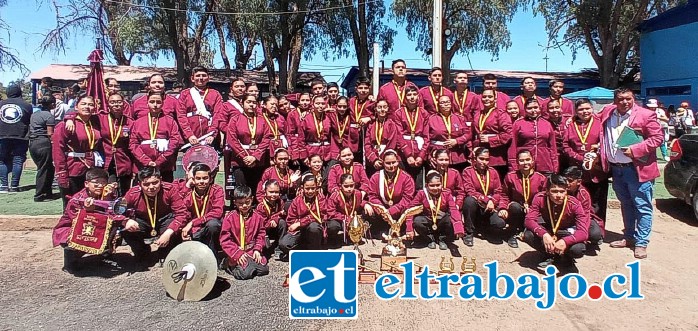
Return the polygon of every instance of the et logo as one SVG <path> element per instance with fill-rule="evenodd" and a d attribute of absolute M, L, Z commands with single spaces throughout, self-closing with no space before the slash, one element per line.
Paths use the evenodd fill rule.
<path fill-rule="evenodd" d="M 294 319 L 353 319 L 357 317 L 358 281 L 358 257 L 356 251 L 291 251 L 289 265 L 289 318 Z"/>

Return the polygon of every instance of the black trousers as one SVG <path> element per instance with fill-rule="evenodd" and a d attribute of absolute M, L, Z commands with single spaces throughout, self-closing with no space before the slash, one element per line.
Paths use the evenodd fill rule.
<path fill-rule="evenodd" d="M 509 171 L 508 165 L 501 165 L 499 166 L 495 166 L 491 167 L 494 168 L 497 172 L 499 176 L 502 183 L 506 175 Z"/>
<path fill-rule="evenodd" d="M 195 240 L 207 245 L 211 250 L 215 256 L 218 256 L 218 252 L 221 250 L 220 245 L 220 234 L 222 226 L 222 220 L 213 218 L 209 220 L 195 233 L 191 236 L 193 240 Z"/>
<path fill-rule="evenodd" d="M 279 247 L 280 243 L 280 239 L 284 237 L 287 233 L 287 229 L 288 227 L 286 222 L 284 219 L 280 219 L 276 227 L 267 228 L 266 231 L 265 241 L 264 254 L 268 257 L 272 256 L 275 248 Z M 273 239 L 276 242 L 271 243 Z"/>
<path fill-rule="evenodd" d="M 327 239 L 327 243 L 332 246 L 342 245 L 344 239 L 339 237 L 339 231 L 344 231 L 344 224 L 343 220 L 331 219 L 325 222 Z"/>
<path fill-rule="evenodd" d="M 109 175 L 109 183 L 117 182 L 119 186 L 118 190 L 119 196 L 123 196 L 131 187 L 133 176 L 130 174 L 119 176 L 117 175 L 116 166 L 116 162 L 113 158 L 107 170 Z"/>
<path fill-rule="evenodd" d="M 502 218 L 498 216 L 497 212 L 491 211 L 486 211 L 481 207 L 478 204 L 476 199 L 472 197 L 467 197 L 464 202 L 463 210 L 466 232 L 468 234 L 473 234 L 475 231 L 476 223 L 478 228 L 482 231 L 486 225 L 499 229 L 505 229 L 506 223 Z"/>
<path fill-rule="evenodd" d="M 592 204 L 593 213 L 603 220 L 606 220 L 607 213 L 608 193 L 609 187 L 609 183 L 607 179 L 605 179 L 598 183 L 589 182 L 583 184 L 589 193 L 591 198 Z"/>
<path fill-rule="evenodd" d="M 588 232 L 588 241 L 595 244 L 596 243 L 603 239 L 603 235 L 600 227 L 598 223 L 595 219 L 592 218 L 590 222 L 590 226 Z"/>
<path fill-rule="evenodd" d="M 269 274 L 269 269 L 268 265 L 258 263 L 252 259 L 248 257 L 245 267 L 237 266 L 226 269 L 226 272 L 232 275 L 235 279 L 240 280 L 246 280 L 254 278 L 256 276 L 263 276 Z"/>
<path fill-rule="evenodd" d="M 286 233 L 279 241 L 279 247 L 284 254 L 288 254 L 292 250 L 294 250 L 302 246 L 306 249 L 313 250 L 320 250 L 323 237 L 323 229 L 321 224 L 317 222 L 313 222 L 295 233 Z"/>
<path fill-rule="evenodd" d="M 72 196 L 73 195 L 81 191 L 85 186 L 85 174 L 82 175 L 75 177 L 68 177 L 68 182 L 69 186 L 66 188 L 61 187 L 60 190 L 61 197 L 63 201 L 63 206 L 65 210 L 69 201 Z"/>
<path fill-rule="evenodd" d="M 424 184 L 425 178 L 425 168 L 424 164 L 418 167 L 409 166 L 405 160 L 402 166 L 403 170 L 409 174 L 415 181 L 415 186 L 416 190 L 420 190 L 420 189 L 424 188 L 425 182 Z"/>
<path fill-rule="evenodd" d="M 147 257 L 150 252 L 150 247 L 143 241 L 148 238 L 152 238 L 151 234 L 152 228 L 149 221 L 137 218 L 133 219 L 139 224 L 139 230 L 135 232 L 122 231 L 121 234 L 125 242 L 130 246 L 135 258 L 142 261 Z M 157 220 L 155 225 L 157 236 L 163 234 L 174 219 L 174 214 L 168 214 Z M 165 258 L 168 252 L 181 241 L 181 237 L 175 234 L 173 234 L 167 247 L 162 247 L 158 249 L 158 254 L 160 258 Z"/>
<path fill-rule="evenodd" d="M 523 241 L 538 251 L 546 255 L 551 255 L 547 253 L 543 244 L 543 239 L 537 236 L 527 228 L 524 232 L 524 236 Z M 571 258 L 579 258 L 583 256 L 586 250 L 586 245 L 583 243 L 577 243 L 573 245 L 568 247 L 564 254 L 565 255 Z"/>
<path fill-rule="evenodd" d="M 525 214 L 526 216 L 523 206 L 517 202 L 511 202 L 507 209 L 509 215 L 506 221 L 509 225 L 512 235 L 521 232 L 524 226 Z"/>
<path fill-rule="evenodd" d="M 261 179 L 264 169 L 265 168 L 259 167 L 233 167 L 232 174 L 235 180 L 237 186 L 249 186 L 252 190 L 253 196 L 257 195 L 256 194 L 257 186 Z"/>
<path fill-rule="evenodd" d="M 445 241 L 449 238 L 454 238 L 450 215 L 447 214 L 437 220 L 437 231 L 432 230 L 433 220 L 427 216 L 415 216 L 413 220 L 413 227 L 415 232 L 422 238 L 427 238 L 431 242 L 437 242 L 436 238 L 440 242 Z"/>
<path fill-rule="evenodd" d="M 29 150 L 30 155 L 37 167 L 37 171 L 35 185 L 36 183 L 35 193 L 34 197 L 47 196 L 52 195 L 52 186 L 55 170 L 52 158 L 52 146 L 50 138 L 44 136 L 33 139 L 30 141 Z"/>
<path fill-rule="evenodd" d="M 80 258 L 87 253 L 72 248 L 62 243 L 64 259 L 64 264 L 63 268 L 67 270 L 74 270 L 79 267 L 78 263 Z"/>

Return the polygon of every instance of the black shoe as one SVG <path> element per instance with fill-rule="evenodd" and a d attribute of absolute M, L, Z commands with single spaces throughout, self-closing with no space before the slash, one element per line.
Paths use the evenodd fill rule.
<path fill-rule="evenodd" d="M 515 236 L 513 236 L 509 238 L 507 242 L 510 247 L 513 248 L 517 248 L 519 247 L 517 237 Z"/>
<path fill-rule="evenodd" d="M 41 195 L 39 196 L 34 196 L 33 198 L 34 202 L 43 202 L 47 200 L 45 195 Z"/>
<path fill-rule="evenodd" d="M 466 234 L 462 239 L 465 245 L 471 247 L 474 245 L 473 234 Z"/>
<path fill-rule="evenodd" d="M 283 253 L 279 255 L 279 260 L 283 262 L 288 262 L 289 260 L 289 254 Z"/>
<path fill-rule="evenodd" d="M 542 261 L 537 265 L 539 269 L 544 269 L 550 265 L 552 265 L 555 260 L 553 257 L 546 257 L 546 259 Z"/>
<path fill-rule="evenodd" d="M 448 247 L 445 241 L 439 241 L 438 246 L 440 250 L 447 250 L 448 248 Z"/>
<path fill-rule="evenodd" d="M 431 243 L 430 241 L 427 247 L 430 249 L 436 249 L 436 245 L 437 246 L 435 242 L 431 241 Z"/>

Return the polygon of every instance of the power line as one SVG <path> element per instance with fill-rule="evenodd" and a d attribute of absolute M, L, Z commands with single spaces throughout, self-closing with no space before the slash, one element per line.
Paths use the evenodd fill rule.
<path fill-rule="evenodd" d="M 195 13 L 202 14 L 225 15 L 231 15 L 235 16 L 242 15 L 249 15 L 253 16 L 257 15 L 261 16 L 270 15 L 297 14 L 302 13 L 311 13 L 329 11 L 351 7 L 354 5 L 347 5 L 331 7 L 322 8 L 310 10 L 289 11 L 283 12 L 242 12 L 238 13 L 210 11 L 202 11 L 183 9 L 170 8 L 158 6 L 152 6 L 114 0 L 102 0 L 106 2 L 136 7 L 169 11 Z M 365 3 L 370 4 L 377 2 L 381 0 L 372 0 Z"/>

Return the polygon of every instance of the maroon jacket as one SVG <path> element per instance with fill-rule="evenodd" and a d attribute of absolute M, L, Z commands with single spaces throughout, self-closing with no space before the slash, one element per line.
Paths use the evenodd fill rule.
<path fill-rule="evenodd" d="M 52 154 L 56 177 L 77 177 L 85 174 L 89 168 L 95 167 L 95 152 L 103 155 L 99 119 L 95 116 L 91 116 L 86 124 L 80 120 L 75 119 L 75 130 L 71 133 L 65 129 L 65 122 L 61 122 L 56 125 L 52 137 Z M 85 153 L 84 157 L 80 154 L 69 156 L 69 153 Z M 91 137 L 94 139 L 87 139 Z"/>
<path fill-rule="evenodd" d="M 115 161 L 116 176 L 122 176 L 131 175 L 133 168 L 132 157 L 129 147 L 130 132 L 133 120 L 124 115 L 117 121 L 111 114 L 99 114 L 100 129 L 100 133 L 103 138 L 102 143 L 104 154 L 104 158 L 105 168 L 109 168 L 111 161 Z"/>
<path fill-rule="evenodd" d="M 439 91 L 434 90 L 431 86 L 427 86 L 419 89 L 420 99 L 422 100 L 423 108 L 430 114 L 434 114 L 438 113 L 438 99 L 444 95 L 450 97 L 452 104 L 454 100 L 453 93 L 448 88 L 441 86 Z"/>
<path fill-rule="evenodd" d="M 212 125 L 220 132 L 227 133 L 228 125 L 233 118 L 244 113 L 240 101 L 236 100 L 231 97 L 227 102 L 223 102 L 219 110 L 216 111 L 213 115 Z M 237 101 L 234 105 L 232 100 Z M 238 109 L 238 104 L 240 106 Z"/>
<path fill-rule="evenodd" d="M 271 221 L 275 221 L 278 226 L 280 220 L 284 219 L 286 215 L 286 211 L 284 209 L 285 204 L 283 200 L 277 200 L 277 204 L 272 204 L 268 202 L 265 198 L 262 198 L 255 209 L 255 213 L 259 214 L 264 220 L 265 228 L 271 228 Z"/>
<path fill-rule="evenodd" d="M 467 122 L 472 122 L 476 110 L 480 109 L 478 106 L 479 95 L 468 90 L 462 95 L 455 91 L 452 93 L 454 94 L 453 101 L 454 106 L 453 108 L 454 112 L 464 116 Z"/>
<path fill-rule="evenodd" d="M 512 136 L 512 128 L 511 117 L 503 110 L 494 108 L 487 113 L 478 109 L 475 113 L 472 125 L 474 132 L 472 143 L 473 149 L 476 147 L 488 147 L 490 154 L 490 166 L 504 166 L 508 164 L 508 157 L 507 155 Z M 488 143 L 480 143 L 480 135 L 486 135 L 490 138 Z"/>
<path fill-rule="evenodd" d="M 557 230 L 565 230 L 571 228 L 575 229 L 574 234 L 560 238 L 566 243 L 568 247 L 577 243 L 584 243 L 588 238 L 588 232 L 590 221 L 589 215 L 584 209 L 582 205 L 576 198 L 569 196 L 566 207 L 563 211 L 561 206 L 556 206 L 551 202 L 549 203 L 552 208 L 552 215 L 555 220 L 551 220 L 547 200 L 547 195 L 544 191 L 535 196 L 524 222 L 525 227 L 537 236 L 542 238 L 545 233 L 550 233 L 552 236 L 553 222 L 556 222 L 561 212 L 564 213 Z M 543 224 L 537 223 L 541 217 L 544 222 Z"/>
<path fill-rule="evenodd" d="M 366 158 L 367 164 L 373 165 L 381 156 L 383 151 L 390 149 L 395 150 L 398 146 L 399 138 L 400 140 L 398 126 L 392 119 L 386 119 L 383 123 L 377 120 L 373 121 L 369 126 L 366 132 L 364 140 L 364 154 Z M 380 138 L 380 143 L 377 140 L 377 134 L 382 127 L 382 135 Z M 380 150 L 376 147 L 381 146 Z"/>
<path fill-rule="evenodd" d="M 370 180 L 367 194 L 369 203 L 380 205 L 388 209 L 389 213 L 394 217 L 399 217 L 402 213 L 409 205 L 415 194 L 415 185 L 414 181 L 410 175 L 403 171 L 399 170 L 394 182 L 389 183 L 384 174 L 386 172 L 382 170 L 373 175 Z M 389 200 L 393 201 L 393 205 L 389 206 Z M 390 195 L 392 190 L 392 199 Z"/>
<path fill-rule="evenodd" d="M 388 117 L 393 119 L 392 115 L 395 111 L 404 105 L 405 94 L 406 96 L 405 90 L 406 86 L 410 85 L 416 88 L 415 84 L 406 80 L 404 86 L 399 86 L 393 81 L 387 83 L 381 86 L 376 100 L 384 99 L 388 102 L 389 108 L 389 113 Z"/>
<path fill-rule="evenodd" d="M 343 199 L 343 193 L 340 191 L 334 191 L 326 201 L 326 209 L 328 212 L 328 219 L 343 221 L 345 225 L 350 221 L 353 214 L 363 214 L 363 209 L 366 203 L 362 198 L 362 193 L 355 189 L 352 197 Z"/>
<path fill-rule="evenodd" d="M 456 114 L 450 114 L 450 135 L 446 126 L 446 121 L 442 115 L 438 114 L 434 114 L 428 119 L 429 135 L 429 151 L 430 155 L 435 150 L 444 148 L 443 142 L 449 138 L 457 140 L 457 145 L 449 149 L 450 153 L 451 164 L 461 164 L 468 161 L 466 150 L 469 146 L 472 139 L 472 133 L 471 128 L 467 126 L 464 116 Z"/>
<path fill-rule="evenodd" d="M 453 197 L 451 195 L 449 190 L 442 190 L 441 197 L 441 203 L 439 211 L 450 215 L 450 220 L 452 224 L 455 235 L 464 235 L 464 227 L 461 213 L 457 207 Z M 419 206 L 423 206 L 423 210 L 420 215 L 431 219 L 432 215 L 431 216 L 432 210 L 429 200 L 429 196 L 426 189 L 422 189 L 417 192 L 415 197 L 410 203 L 409 208 Z M 406 232 L 413 232 L 413 217 L 408 217 L 406 223 Z M 435 209 L 437 202 L 433 202 Z"/>
<path fill-rule="evenodd" d="M 160 112 L 158 117 L 152 119 L 153 123 L 157 123 L 157 127 L 155 139 L 163 139 L 168 141 L 167 149 L 163 151 L 159 151 L 157 147 L 147 142 L 152 140 L 150 134 L 150 129 L 149 116 L 145 115 L 137 119 L 132 125 L 130 134 L 129 147 L 134 157 L 134 172 L 147 165 L 150 161 L 154 161 L 157 167 L 164 171 L 171 171 L 175 169 L 176 162 L 178 151 L 182 144 L 178 126 L 173 117 L 167 116 Z"/>
<path fill-rule="evenodd" d="M 472 165 L 463 170 L 462 175 L 466 196 L 470 196 L 476 199 L 479 203 L 486 204 L 492 200 L 496 208 L 501 198 L 501 182 L 497 172 L 493 167 L 488 167 L 487 172 L 489 175 L 489 187 L 487 184 L 487 177 L 486 175 L 481 179 L 485 187 L 481 184 L 475 169 Z M 487 192 L 485 192 L 485 188 L 487 188 Z"/>
<path fill-rule="evenodd" d="M 262 165 L 268 152 L 271 136 L 271 132 L 265 121 L 261 115 L 255 114 L 252 118 L 245 115 L 241 115 L 234 117 L 228 127 L 228 131 L 226 135 L 226 141 L 227 145 L 233 152 L 231 160 L 231 164 L 235 166 L 246 166 L 242 159 L 246 156 L 250 155 L 255 157 L 258 165 Z M 252 137 L 250 123 L 254 128 L 254 147 L 252 144 Z"/>
<path fill-rule="evenodd" d="M 267 124 L 270 130 L 271 135 L 270 139 L 269 148 L 269 156 L 273 157 L 275 151 L 279 148 L 288 148 L 288 145 L 284 145 L 284 139 L 286 139 L 286 144 L 289 144 L 286 135 L 286 123 L 285 119 L 281 116 L 277 114 L 275 116 L 269 117 L 266 113 L 262 113 L 261 116 Z"/>
<path fill-rule="evenodd" d="M 301 123 L 300 129 L 298 133 L 298 142 L 297 146 L 300 150 L 301 156 L 304 159 L 314 154 L 321 156 L 325 162 L 330 161 L 330 135 L 331 125 L 329 117 L 330 114 L 324 114 L 322 118 L 315 117 L 313 113 L 309 113 Z M 322 129 L 318 132 L 318 128 Z"/>
<path fill-rule="evenodd" d="M 575 109 L 574 102 L 568 99 L 560 97 L 562 98 L 556 100 L 560 101 L 562 101 L 561 106 L 561 112 L 563 116 L 565 115 L 569 117 L 571 117 L 575 115 Z M 542 112 L 547 114 L 548 104 L 551 100 L 551 96 L 547 98 L 543 99 L 542 103 L 540 104 L 542 111 Z"/>
<path fill-rule="evenodd" d="M 229 258 L 228 261 L 231 266 L 236 266 L 239 258 L 246 253 L 251 256 L 254 251 L 262 252 L 265 244 L 265 236 L 266 234 L 265 221 L 261 215 L 252 211 L 249 218 L 243 220 L 245 231 L 244 236 L 245 240 L 244 247 L 241 247 L 241 236 L 240 213 L 236 210 L 227 215 L 223 220 L 220 237 L 221 248 Z M 262 257 L 263 261 L 262 264 L 267 264 L 266 257 Z"/>
<path fill-rule="evenodd" d="M 525 201 L 523 191 L 523 176 L 520 171 L 512 171 L 507 174 L 504 179 L 498 209 L 502 209 L 506 210 L 511 202 L 516 202 L 522 205 L 528 204 L 530 205 L 534 197 L 538 192 L 545 192 L 547 180 L 545 176 L 537 172 L 533 172 L 530 176 L 529 180 L 530 182 L 530 191 L 528 196 L 528 200 Z"/>
<path fill-rule="evenodd" d="M 589 123 L 583 123 L 575 120 L 568 126 L 563 134 L 562 146 L 563 150 L 563 154 L 567 159 L 569 165 L 575 165 L 582 169 L 582 165 L 586 153 L 592 151 L 591 145 L 599 145 L 599 148 L 603 129 L 600 118 L 593 116 Z M 597 183 L 605 178 L 607 175 L 598 169 L 593 169 L 589 171 L 583 169 L 584 173 L 583 181 L 587 183 L 591 181 Z M 582 143 L 584 136 L 586 141 Z"/>
<path fill-rule="evenodd" d="M 177 109 L 177 119 L 183 134 L 183 137 L 186 141 L 190 136 L 200 137 L 212 131 L 215 138 L 219 130 L 214 121 L 215 114 L 219 112 L 224 112 L 222 98 L 219 92 L 212 88 L 207 88 L 203 91 L 193 88 L 199 92 L 203 100 L 206 110 L 210 113 L 208 117 L 202 115 L 196 114 L 197 110 L 196 106 L 191 95 L 191 89 L 185 89 L 181 91 L 179 98 L 179 105 Z"/>
<path fill-rule="evenodd" d="M 288 199 L 292 199 L 295 195 L 298 188 L 298 181 L 292 183 L 290 177 L 292 170 L 288 168 L 286 175 L 280 177 L 280 174 L 274 166 L 271 166 L 265 169 L 259 182 L 257 187 L 256 194 L 256 199 L 260 204 L 264 198 L 265 193 L 264 190 L 264 183 L 269 180 L 275 180 L 279 183 L 280 189 L 280 194 L 283 198 L 284 194 Z"/>
<path fill-rule="evenodd" d="M 308 111 L 301 115 L 299 107 L 289 113 L 286 118 L 286 130 L 287 138 L 289 142 L 289 147 L 290 159 L 295 160 L 304 159 L 305 157 L 302 153 L 300 145 L 300 133 L 303 129 L 302 128 L 302 123 L 306 117 L 311 116 L 310 111 Z"/>
<path fill-rule="evenodd" d="M 147 94 L 146 94 L 133 101 L 133 108 L 132 112 L 130 116 L 133 120 L 137 120 L 143 117 L 146 117 L 149 112 L 148 103 L 148 98 Z M 179 105 L 179 101 L 171 95 L 166 95 L 161 112 L 165 115 L 169 116 L 174 119 L 176 119 Z"/>
<path fill-rule="evenodd" d="M 329 219 L 328 214 L 327 205 L 323 196 L 318 194 L 312 203 L 311 208 L 313 208 L 313 214 L 320 217 L 320 222 L 312 215 L 308 206 L 305 201 L 305 197 L 300 193 L 292 202 L 289 208 L 287 222 L 288 226 L 289 225 L 299 222 L 301 227 L 306 227 L 313 222 L 325 223 Z M 318 207 L 319 209 L 319 216 L 318 213 Z"/>
<path fill-rule="evenodd" d="M 508 153 L 510 169 L 518 169 L 516 158 L 518 151 L 526 149 L 531 152 L 535 162 L 535 170 L 541 172 L 552 172 L 554 173 L 559 171 L 559 162 L 554 129 L 549 121 L 539 116 L 536 120 L 525 117 L 515 121 L 513 125 L 513 136 L 511 145 Z"/>
<path fill-rule="evenodd" d="M 444 189 L 448 189 L 455 200 L 456 205 L 459 209 L 462 208 L 466 194 L 462 176 L 457 170 L 448 167 L 447 173 L 441 176 L 444 177 L 441 181 L 445 183 Z"/>
<path fill-rule="evenodd" d="M 338 163 L 333 165 L 330 169 L 328 175 L 328 190 L 330 194 L 340 189 L 341 185 L 340 180 L 341 175 L 346 172 L 351 173 L 355 184 L 355 189 L 358 191 L 366 191 L 369 184 L 369 180 L 366 174 L 364 167 L 359 163 L 355 162 L 351 165 L 351 169 L 344 169 L 342 164 Z"/>
<path fill-rule="evenodd" d="M 339 119 L 339 115 L 336 111 L 326 115 L 330 121 L 330 135 L 331 139 L 330 143 L 329 154 L 330 159 L 336 159 L 339 157 L 341 149 L 348 147 L 355 153 L 359 151 L 359 146 L 360 136 L 359 127 L 350 114 L 346 114 L 343 118 Z M 340 130 L 342 134 L 340 135 Z"/>
<path fill-rule="evenodd" d="M 545 117 L 546 114 L 547 116 L 547 102 L 542 98 L 534 94 L 535 95 L 533 97 L 537 100 L 539 105 L 541 109 L 541 116 Z M 513 98 L 513 99 L 517 104 L 519 107 L 521 113 L 525 113 L 525 101 L 523 95 L 519 95 Z M 506 107 L 504 108 L 500 108 L 502 109 L 506 109 Z"/>
<path fill-rule="evenodd" d="M 506 109 L 506 105 L 511 99 L 511 97 L 505 93 L 499 91 L 495 91 L 496 108 L 501 109 Z M 480 96 L 479 94 L 477 102 L 478 101 L 477 105 L 475 105 L 476 109 L 483 110 L 484 106 L 482 102 L 481 95 Z M 525 109 L 521 108 L 520 109 L 521 113 L 523 113 Z"/>
<path fill-rule="evenodd" d="M 157 202 L 150 203 L 151 208 L 157 207 L 155 211 L 155 219 L 157 220 L 171 213 L 174 213 L 174 218 L 168 228 L 178 233 L 189 220 L 189 213 L 183 201 L 176 185 L 165 182 L 161 182 L 161 188 L 156 197 Z M 134 217 L 142 220 L 149 221 L 148 209 L 140 186 L 134 186 L 123 196 L 127 203 L 127 208 L 134 210 Z"/>
<path fill-rule="evenodd" d="M 81 209 L 83 209 L 84 199 L 88 198 L 89 196 L 86 188 L 83 189 L 71 197 L 62 215 L 57 224 L 53 229 L 52 238 L 53 245 L 56 246 L 67 243 L 71 228 L 72 228 L 73 221 L 78 215 Z M 104 200 L 114 200 L 115 196 L 111 194 L 100 199 Z"/>
<path fill-rule="evenodd" d="M 428 156 L 429 142 L 428 121 L 430 114 L 420 106 L 413 112 L 409 112 L 406 107 L 402 107 L 395 112 L 395 122 L 398 126 L 400 138 L 399 151 L 405 161 L 408 157 L 420 157 L 426 161 Z M 412 139 L 412 133 L 416 137 L 421 137 L 424 141 L 421 150 L 419 147 L 417 141 Z"/>
<path fill-rule="evenodd" d="M 350 114 L 354 122 L 357 123 L 360 119 L 365 118 L 373 118 L 375 102 L 368 100 L 368 98 L 361 103 L 356 96 L 349 99 L 349 104 Z"/>
<path fill-rule="evenodd" d="M 223 188 L 217 184 L 211 184 L 211 185 L 205 197 L 200 197 L 195 194 L 193 194 L 194 190 L 193 188 L 188 188 L 184 190 L 180 189 L 180 195 L 182 196 L 182 200 L 188 212 L 188 220 L 193 222 L 191 233 L 195 233 L 205 225 L 208 220 L 215 219 L 222 220 L 224 213 L 225 197 Z M 197 215 L 194 203 L 198 206 L 201 217 Z"/>

